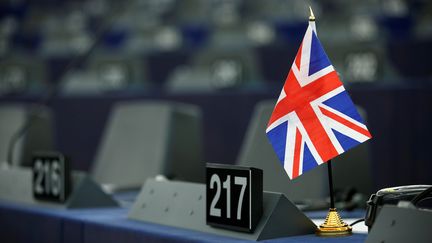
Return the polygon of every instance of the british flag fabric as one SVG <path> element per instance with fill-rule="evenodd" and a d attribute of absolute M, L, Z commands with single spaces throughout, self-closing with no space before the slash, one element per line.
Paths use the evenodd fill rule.
<path fill-rule="evenodd" d="M 371 135 L 368 130 L 329 60 L 317 36 L 314 22 L 310 22 L 304 37 L 268 123 L 266 132 L 270 142 L 289 177 L 293 179 L 317 166 L 326 162 L 353 147 L 371 138 Z"/>

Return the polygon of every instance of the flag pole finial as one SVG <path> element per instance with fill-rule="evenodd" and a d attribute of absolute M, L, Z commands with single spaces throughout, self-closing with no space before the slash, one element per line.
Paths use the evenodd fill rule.
<path fill-rule="evenodd" d="M 310 5 L 309 8 L 310 12 L 309 21 L 315 21 L 315 17 L 312 9 Z"/>

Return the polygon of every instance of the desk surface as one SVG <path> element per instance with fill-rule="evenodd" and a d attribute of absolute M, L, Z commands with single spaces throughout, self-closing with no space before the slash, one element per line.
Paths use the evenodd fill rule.
<path fill-rule="evenodd" d="M 0 241 L 5 242 L 73 242 L 77 243 L 104 242 L 213 242 L 245 242 L 245 240 L 241 240 L 188 230 L 143 222 L 134 221 L 127 219 L 128 208 L 114 208 L 80 209 L 70 210 L 46 208 L 32 205 L 15 204 L 10 202 L 0 201 Z M 267 240 L 263 242 L 364 242 L 367 234 L 355 233 L 347 237 L 340 237 L 324 238 L 313 235 L 308 235 Z M 364 215 L 364 211 L 354 211 L 352 212 L 341 212 L 342 218 L 359 218 Z M 326 216 L 326 212 L 310 212 L 306 214 L 311 218 L 319 220 Z"/>

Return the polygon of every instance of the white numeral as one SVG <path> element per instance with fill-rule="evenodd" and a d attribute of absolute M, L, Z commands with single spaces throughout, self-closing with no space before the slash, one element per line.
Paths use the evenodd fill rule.
<path fill-rule="evenodd" d="M 213 174 L 210 181 L 210 189 L 213 189 L 214 187 L 214 183 L 216 183 L 216 192 L 215 196 L 212 201 L 210 209 L 210 215 L 213 216 L 220 217 L 221 215 L 221 209 L 215 207 L 220 197 L 220 193 L 221 189 L 220 186 L 221 182 L 219 176 L 215 174 Z"/>
<path fill-rule="evenodd" d="M 50 163 L 44 163 L 44 167 L 43 165 L 44 170 L 43 171 L 44 175 L 44 179 L 45 183 L 44 182 L 45 187 L 45 191 L 47 194 L 50 190 L 50 180 L 49 176 L 50 172 Z"/>
<path fill-rule="evenodd" d="M 247 182 L 247 178 L 245 177 L 235 177 L 235 182 L 233 182 L 237 185 L 241 185 L 242 186 L 241 191 L 239 197 L 238 205 L 237 210 L 237 219 L 240 220 L 241 218 L 241 211 L 243 203 L 244 193 L 246 188 Z"/>
<path fill-rule="evenodd" d="M 51 162 L 48 160 L 43 161 L 39 159 L 35 161 L 34 170 L 35 177 L 34 184 L 34 189 L 36 194 L 44 194 L 56 196 L 60 196 L 62 186 L 61 175 L 61 170 L 59 161 L 57 160 Z"/>
<path fill-rule="evenodd" d="M 223 188 L 227 190 L 226 195 L 226 200 L 227 214 L 227 218 L 231 218 L 231 196 L 230 198 L 231 192 L 231 184 L 230 175 L 228 175 L 226 180 L 223 184 Z"/>
<path fill-rule="evenodd" d="M 210 181 L 210 189 L 214 189 L 216 185 L 216 191 L 215 195 L 212 200 L 210 207 L 210 215 L 212 216 L 221 217 L 221 209 L 215 207 L 220 198 L 221 192 L 221 178 L 216 174 L 212 174 Z M 243 204 L 244 196 L 247 184 L 247 178 L 243 177 L 235 176 L 234 179 L 234 185 L 240 185 L 241 189 L 238 201 L 236 219 L 241 221 L 241 215 Z M 224 182 L 223 182 L 222 186 L 226 191 L 226 217 L 231 219 L 231 177 L 229 174 Z"/>
<path fill-rule="evenodd" d="M 42 194 L 44 190 L 43 191 L 42 182 L 44 177 L 43 168 L 43 164 L 41 160 L 37 160 L 35 163 L 34 169 L 36 178 L 35 177 L 35 182 L 34 189 L 37 194 Z"/>
<path fill-rule="evenodd" d="M 50 178 L 51 190 L 52 195 L 57 196 L 59 196 L 61 189 L 60 167 L 60 166 L 58 162 L 59 161 L 53 161 L 51 168 L 51 174 Z"/>

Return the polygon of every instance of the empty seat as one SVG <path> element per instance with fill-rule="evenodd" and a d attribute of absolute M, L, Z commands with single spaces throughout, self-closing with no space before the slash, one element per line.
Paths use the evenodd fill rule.
<path fill-rule="evenodd" d="M 396 76 L 395 72 L 387 59 L 385 47 L 378 42 L 366 42 L 356 41 L 358 42 L 340 43 L 327 43 L 325 46 L 326 52 L 329 58 L 339 75 L 342 81 L 348 84 L 355 83 L 385 82 L 390 80 L 394 81 L 396 80 Z"/>
<path fill-rule="evenodd" d="M 322 165 L 312 170 L 293 180 L 289 179 L 267 138 L 265 131 L 271 114 L 275 105 L 275 101 L 271 100 L 258 103 L 253 114 L 238 158 L 237 163 L 241 165 L 255 167 L 263 169 L 264 173 L 264 190 L 282 192 L 291 200 L 295 202 L 301 202 L 310 199 L 324 199 L 329 193 L 328 187 L 327 166 Z M 358 146 L 332 160 L 334 184 L 335 188 L 342 190 L 353 189 L 364 194 L 368 195 L 372 192 L 373 188 L 368 144 L 366 143 Z M 364 112 L 361 113 L 364 118 Z"/>
<path fill-rule="evenodd" d="M 255 54 L 249 48 L 240 49 L 218 48 L 208 48 L 197 54 L 194 58 L 190 66 L 184 66 L 179 69 L 171 76 L 166 88 L 170 91 L 207 91 L 248 87 L 258 84 L 261 80 L 260 73 Z"/>
<path fill-rule="evenodd" d="M 63 92 L 68 94 L 73 93 L 99 93 L 126 90 L 125 89 L 138 87 L 143 88 L 149 87 L 149 81 L 147 83 L 146 66 L 142 58 L 133 56 L 128 56 L 117 54 L 113 54 L 109 55 L 105 54 L 99 54 L 89 58 L 84 68 L 78 68 L 69 73 L 64 79 Z"/>
<path fill-rule="evenodd" d="M 47 84 L 45 67 L 40 60 L 27 56 L 12 56 L 14 57 L 4 59 L 0 61 L 0 94 L 8 93 L 12 93 L 29 92 L 27 91 L 42 89 Z"/>
<path fill-rule="evenodd" d="M 88 60 L 87 69 L 96 73 L 98 79 L 105 85 L 109 88 L 116 89 L 120 88 L 124 88 L 128 86 L 139 85 L 148 85 L 147 70 L 145 63 L 141 56 L 137 55 L 109 54 L 99 54 L 94 56 Z"/>
<path fill-rule="evenodd" d="M 204 163 L 202 155 L 201 126 L 200 110 L 196 106 L 167 102 L 125 102 L 116 104 L 111 113 L 100 144 L 92 170 L 92 174 L 96 181 L 109 187 L 114 190 L 132 187 L 140 187 L 147 178 L 162 175 L 170 179 L 203 182 L 204 178 Z"/>
<path fill-rule="evenodd" d="M 257 104 L 251 118 L 237 162 L 239 165 L 255 167 L 263 170 L 263 176 L 264 180 L 263 186 L 265 191 L 273 191 L 285 194 L 287 198 L 294 202 L 303 202 L 309 199 L 324 199 L 328 194 L 327 167 L 321 166 L 299 177 L 294 180 L 290 180 L 283 168 L 267 138 L 265 131 L 267 126 L 268 121 L 275 105 L 275 101 L 271 101 L 264 101 Z"/>
<path fill-rule="evenodd" d="M 361 193 L 362 195 L 367 197 L 374 192 L 374 181 L 372 173 L 372 167 L 371 163 L 372 161 L 369 142 L 365 142 L 340 155 L 333 159 L 333 165 L 332 169 L 335 188 L 342 192 L 354 192 Z M 367 126 L 367 113 L 362 107 L 356 106 L 356 109 Z M 363 207 L 364 205 L 358 205 Z"/>

